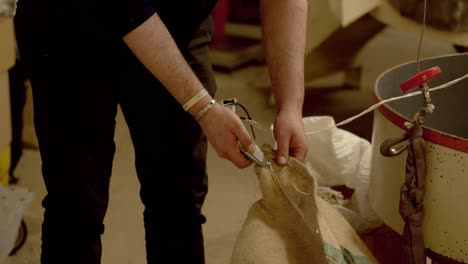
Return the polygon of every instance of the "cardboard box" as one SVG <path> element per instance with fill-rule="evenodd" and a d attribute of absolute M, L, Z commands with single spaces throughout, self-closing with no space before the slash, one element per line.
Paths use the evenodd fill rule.
<path fill-rule="evenodd" d="M 307 35 L 305 53 L 308 54 L 322 43 L 340 28 L 344 28 L 373 10 L 379 5 L 382 0 L 308 0 Z"/>
<path fill-rule="evenodd" d="M 381 2 L 381 0 L 328 0 L 332 12 L 338 20 L 341 26 L 345 27 L 349 25 L 378 6 Z"/>
<path fill-rule="evenodd" d="M 308 0 L 307 32 L 306 39 L 305 55 L 309 54 L 313 50 L 321 44 L 334 33 L 341 28 L 345 28 L 362 17 L 374 10 L 384 0 Z M 245 37 L 259 40 L 262 38 L 260 25 L 256 24 L 240 23 L 230 21 L 226 24 L 225 31 L 225 35 Z"/>
<path fill-rule="evenodd" d="M 8 180 L 8 174 L 10 163 L 11 126 L 10 101 L 9 89 L 8 70 L 14 65 L 16 57 L 15 50 L 15 44 L 13 22 L 12 18 L 8 18 L 0 17 L 0 183 L 6 184 Z"/>

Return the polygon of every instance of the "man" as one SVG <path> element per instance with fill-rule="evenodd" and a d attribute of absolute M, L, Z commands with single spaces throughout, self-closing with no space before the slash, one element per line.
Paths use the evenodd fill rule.
<path fill-rule="evenodd" d="M 89 3 L 80 1 L 19 0 L 15 22 L 19 51 L 33 88 L 35 124 L 43 165 L 42 170 L 47 193 L 43 203 L 45 210 L 42 234 L 42 263 L 100 263 L 101 249 L 100 237 L 104 230 L 102 222 L 107 208 L 109 183 L 115 146 L 113 138 L 117 105 L 120 104 L 130 130 L 135 151 L 137 173 L 141 184 L 141 198 L 145 206 L 144 215 L 148 263 L 204 263 L 201 208 L 206 192 L 206 137 L 220 157 L 230 160 L 241 169 L 252 164 L 239 151 L 237 142 L 244 146 L 251 146 L 253 142 L 241 120 L 234 113 L 218 104 L 210 104 L 215 91 L 211 66 L 207 60 L 207 47 L 212 32 L 209 15 L 215 5 L 215 0 L 178 1 L 174 0 L 100 0 Z M 274 131 L 278 146 L 279 163 L 284 164 L 290 155 L 303 161 L 307 150 L 302 122 L 303 84 L 303 65 L 305 38 L 306 0 L 260 0 L 266 56 L 278 108 Z M 205 88 L 210 94 L 194 99 Z M 196 102 L 185 111 L 182 106 L 189 102 Z M 170 170 L 169 174 L 162 173 L 162 166 Z"/>

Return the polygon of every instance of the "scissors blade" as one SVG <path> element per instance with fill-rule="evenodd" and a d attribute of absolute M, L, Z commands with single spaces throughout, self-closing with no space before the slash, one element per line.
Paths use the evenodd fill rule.
<path fill-rule="evenodd" d="M 242 153 L 250 160 L 254 162 L 260 166 L 264 167 L 268 167 L 269 165 L 268 159 L 266 158 L 264 154 L 261 150 L 256 144 L 255 147 L 255 151 L 252 153 L 250 153 L 246 150 L 239 144 L 239 147 Z"/>

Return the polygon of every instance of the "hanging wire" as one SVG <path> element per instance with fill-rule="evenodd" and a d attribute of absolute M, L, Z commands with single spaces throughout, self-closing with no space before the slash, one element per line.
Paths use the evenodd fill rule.
<path fill-rule="evenodd" d="M 244 111 L 247 116 L 247 118 L 245 117 L 240 116 L 240 119 L 245 120 L 252 120 L 252 119 L 249 113 L 245 107 L 241 104 L 237 102 L 235 103 L 238 107 L 239 105 Z M 249 122 L 249 123 L 252 133 L 253 138 L 256 139 L 256 137 L 253 127 L 252 123 Z"/>
<path fill-rule="evenodd" d="M 427 0 L 424 0 L 424 5 L 422 26 L 421 31 L 418 48 L 417 55 L 417 71 L 419 74 L 420 70 L 420 55 L 423 38 L 425 30 L 426 23 L 427 5 Z"/>

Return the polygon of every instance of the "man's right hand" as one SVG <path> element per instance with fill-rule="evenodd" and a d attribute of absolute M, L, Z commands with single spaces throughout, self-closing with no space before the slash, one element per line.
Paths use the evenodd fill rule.
<path fill-rule="evenodd" d="M 238 141 L 247 151 L 252 152 L 252 145 L 254 143 L 241 119 L 232 111 L 216 103 L 198 122 L 205 133 L 210 143 L 216 151 L 219 157 L 229 160 L 236 166 L 239 168 L 244 168 L 249 166 L 252 162 L 244 157 L 241 153 L 238 146 Z"/>

